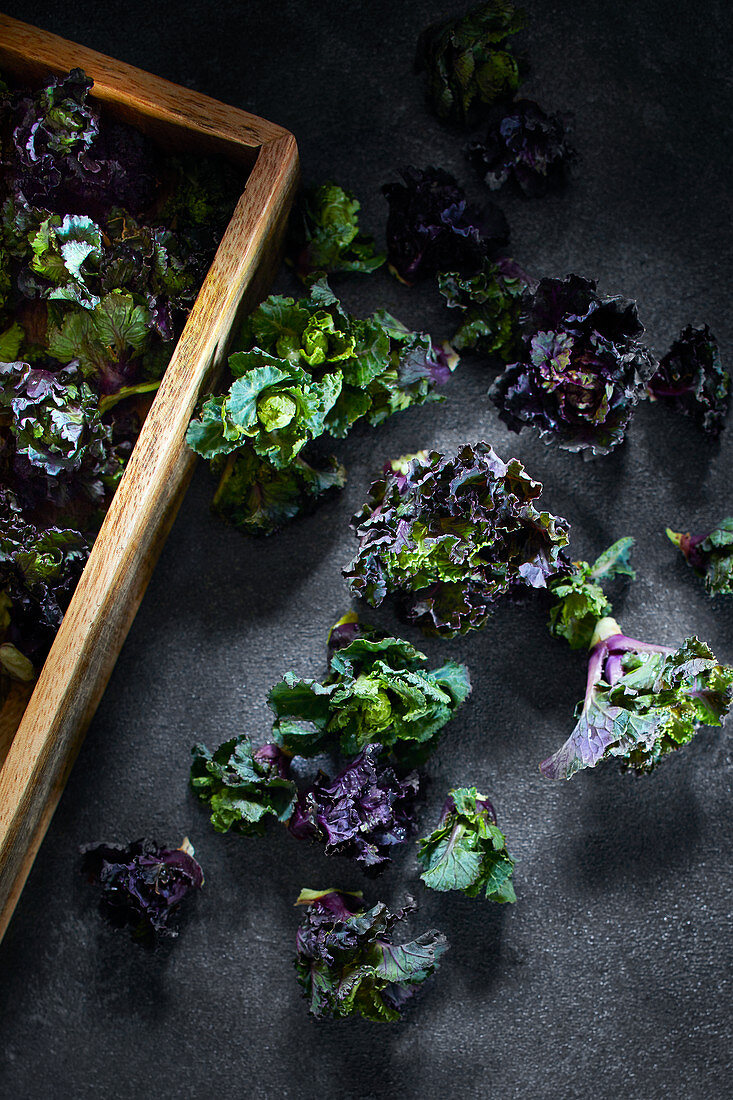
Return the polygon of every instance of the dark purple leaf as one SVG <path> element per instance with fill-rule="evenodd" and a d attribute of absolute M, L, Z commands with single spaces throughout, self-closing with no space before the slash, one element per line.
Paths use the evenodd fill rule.
<path fill-rule="evenodd" d="M 524 299 L 522 318 L 524 353 L 522 361 L 509 365 L 489 390 L 502 418 L 513 431 L 519 432 L 526 424 L 535 427 L 545 441 L 555 441 L 566 450 L 589 450 L 602 455 L 621 443 L 637 402 L 645 396 L 646 384 L 656 366 L 650 353 L 639 341 L 644 327 L 639 323 L 635 302 L 618 297 L 598 297 L 595 282 L 572 274 L 563 279 L 544 279 Z"/>
<path fill-rule="evenodd" d="M 390 204 L 386 231 L 389 265 L 403 282 L 410 284 L 441 271 L 473 271 L 479 266 L 484 256 L 491 255 L 508 243 L 509 229 L 503 212 L 493 204 L 488 204 L 481 214 L 468 208 L 465 194 L 451 175 L 439 168 L 429 167 L 423 170 L 408 166 L 402 173 L 404 183 L 389 183 L 382 189 Z"/>
<path fill-rule="evenodd" d="M 398 779 L 391 768 L 380 763 L 381 745 L 373 742 L 332 781 L 321 772 L 312 788 L 301 793 L 289 824 L 290 832 L 298 838 L 309 838 L 324 843 L 326 853 L 344 855 L 364 864 L 368 869 L 379 868 L 389 861 L 388 851 L 394 845 L 404 843 L 414 828 L 414 800 L 419 788 L 418 776 L 414 771 L 404 779 Z"/>
<path fill-rule="evenodd" d="M 699 427 L 714 436 L 724 428 L 730 402 L 731 386 L 730 374 L 722 365 L 717 342 L 707 325 L 698 328 L 688 325 L 658 364 L 657 370 L 649 382 L 650 396 L 693 418 Z"/>
<path fill-rule="evenodd" d="M 83 851 L 82 870 L 90 881 L 103 889 L 99 907 L 111 923 L 119 927 L 129 927 L 134 939 L 149 940 L 156 938 L 178 936 L 177 924 L 181 907 L 188 897 L 200 889 L 204 881 L 202 869 L 193 856 L 193 849 L 186 838 L 178 850 L 162 847 L 146 838 L 124 847 L 103 845 L 91 846 Z"/>
<path fill-rule="evenodd" d="M 566 139 L 566 122 L 559 116 L 546 114 L 538 104 L 530 100 L 521 99 L 495 113 L 484 141 L 471 142 L 466 148 L 466 156 L 492 190 L 498 189 L 508 182 L 513 182 L 527 196 L 539 196 L 564 183 L 574 153 Z"/>

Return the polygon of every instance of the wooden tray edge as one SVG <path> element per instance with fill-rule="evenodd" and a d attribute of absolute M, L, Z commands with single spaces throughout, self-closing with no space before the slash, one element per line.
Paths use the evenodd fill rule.
<path fill-rule="evenodd" d="M 252 148 L 291 137 L 288 131 L 255 115 L 179 85 L 86 47 L 13 18 L 0 12 L 0 51 L 12 57 L 21 65 L 31 62 L 42 65 L 55 72 L 66 71 L 75 67 L 82 68 L 94 81 L 93 95 L 103 101 L 129 105 L 160 120 L 189 130 L 193 128 Z"/>
<path fill-rule="evenodd" d="M 224 109 L 247 119 L 246 127 L 225 133 L 228 143 L 252 145 L 255 128 L 260 149 L 252 171 L 180 338 L 126 470 L 0 772 L 0 940 L 4 934 L 86 732 L 181 501 L 195 461 L 184 440 L 186 427 L 200 393 L 221 361 L 242 301 L 260 296 L 277 243 L 282 237 L 299 170 L 297 146 L 291 133 L 233 108 Z M 96 78 L 93 68 L 99 58 L 115 67 L 115 75 L 149 76 L 80 47 L 75 61 Z M 0 34 L 9 27 L 14 34 L 32 32 L 33 43 L 52 40 L 65 48 L 73 45 L 0 14 Z M 175 125 L 189 126 L 189 120 L 167 107 L 158 117 Z M 154 76 L 149 79 L 166 93 L 188 92 Z M 201 110 L 218 102 L 191 92 Z M 247 244 L 241 256 L 237 247 L 243 239 Z M 200 129 L 200 117 L 191 126 Z"/>

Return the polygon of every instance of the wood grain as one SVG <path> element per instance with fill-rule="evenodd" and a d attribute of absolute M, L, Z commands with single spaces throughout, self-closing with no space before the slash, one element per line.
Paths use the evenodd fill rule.
<path fill-rule="evenodd" d="M 111 113 L 151 134 L 166 147 L 217 149 L 236 161 L 253 163 L 260 146 L 291 136 L 283 128 L 209 97 L 195 92 L 0 13 L 0 66 L 17 80 L 36 80 L 49 72 L 64 73 L 77 66 L 94 80 L 93 97 L 111 108 Z"/>
<path fill-rule="evenodd" d="M 299 170 L 295 138 L 280 127 L 0 15 L 0 70 L 17 78 L 81 66 L 95 81 L 93 92 L 117 114 L 156 134 L 167 133 L 171 147 L 215 149 L 236 162 L 253 164 L 246 185 L 186 324 L 46 662 L 0 771 L 0 939 L 4 932 L 146 586 L 196 461 L 183 440 L 196 401 L 223 363 L 232 326 L 243 309 L 253 306 L 272 276 Z"/>

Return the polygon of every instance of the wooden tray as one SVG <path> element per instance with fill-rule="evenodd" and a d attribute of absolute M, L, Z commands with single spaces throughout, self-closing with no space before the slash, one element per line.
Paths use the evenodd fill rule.
<path fill-rule="evenodd" d="M 80 66 L 94 81 L 92 96 L 103 103 L 105 112 L 140 129 L 165 149 L 224 155 L 250 172 L 246 184 L 178 343 L 51 650 L 30 697 L 17 692 L 0 715 L 0 939 L 4 933 L 62 791 L 87 728 L 102 695 L 196 462 L 183 437 L 199 396 L 222 366 L 230 333 L 239 315 L 255 304 L 266 291 L 275 270 L 286 219 L 298 177 L 298 150 L 293 135 L 273 124 L 0 14 L 0 72 L 16 80 L 34 82 L 49 72 L 61 73 Z"/>

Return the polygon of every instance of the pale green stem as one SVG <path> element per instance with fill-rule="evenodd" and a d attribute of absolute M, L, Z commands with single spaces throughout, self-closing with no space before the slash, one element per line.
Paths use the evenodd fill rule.
<path fill-rule="evenodd" d="M 623 633 L 619 625 L 614 618 L 608 616 L 599 620 L 596 624 L 589 646 L 590 649 L 594 648 L 597 644 L 614 635 Z"/>
<path fill-rule="evenodd" d="M 99 406 L 100 414 L 104 415 L 119 402 L 129 397 L 147 393 L 154 392 L 160 387 L 160 380 L 156 380 L 151 382 L 141 383 L 131 386 L 124 387 L 112 394 L 106 395 L 100 399 Z"/>

